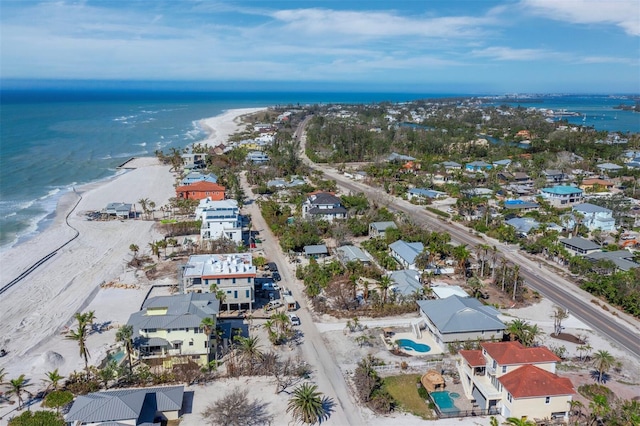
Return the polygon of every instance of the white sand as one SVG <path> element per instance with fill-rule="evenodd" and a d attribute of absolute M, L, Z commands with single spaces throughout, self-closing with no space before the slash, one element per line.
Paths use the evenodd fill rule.
<path fill-rule="evenodd" d="M 239 131 L 243 131 L 245 126 L 242 122 L 242 117 L 248 115 L 267 109 L 261 106 L 260 108 L 252 108 L 234 109 L 226 111 L 222 114 L 214 117 L 203 119 L 199 123 L 202 128 L 209 133 L 209 137 L 205 140 L 196 142 L 203 145 L 215 146 L 227 142 L 229 136 Z"/>
<path fill-rule="evenodd" d="M 114 343 L 116 327 L 126 323 L 130 314 L 138 310 L 150 285 L 145 278 L 126 268 L 126 263 L 131 259 L 130 244 L 138 244 L 141 253 L 149 253 L 149 243 L 162 237 L 155 228 L 155 222 L 148 220 L 87 221 L 84 212 L 103 209 L 109 202 L 135 203 L 143 197 L 156 202 L 156 209 L 166 204 L 170 198 L 175 196 L 174 177 L 169 171 L 170 166 L 160 165 L 156 158 L 136 158 L 125 166 L 129 169 L 110 180 L 80 187 L 60 199 L 54 222 L 45 232 L 26 242 L 0 253 L 0 285 L 4 286 L 40 259 L 61 246 L 79 232 L 79 236 L 24 279 L 0 296 L 0 347 L 9 353 L 0 359 L 0 368 L 5 368 L 9 379 L 24 373 L 34 386 L 29 390 L 37 391 L 46 372 L 58 368 L 63 376 L 84 367 L 76 342 L 64 339 L 64 332 L 73 326 L 73 313 L 95 310 L 97 323 L 105 325 L 108 329 L 91 335 L 88 340 L 92 364 L 99 364 Z M 210 138 L 203 142 L 211 145 L 225 142 L 228 137 L 242 127 L 240 116 L 259 111 L 265 108 L 246 108 L 227 111 L 219 116 L 203 120 L 201 125 L 210 131 Z M 101 288 L 99 284 L 113 281 L 135 286 L 135 289 Z M 0 405 L 0 415 L 11 408 Z M 64 218 L 69 214 L 69 227 Z M 136 203 L 136 209 L 139 213 L 142 209 Z"/>

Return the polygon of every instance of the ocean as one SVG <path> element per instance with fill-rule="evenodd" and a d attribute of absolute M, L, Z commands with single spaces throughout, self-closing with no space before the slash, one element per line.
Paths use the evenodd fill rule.
<path fill-rule="evenodd" d="M 228 109 L 292 104 L 399 102 L 425 98 L 464 96 L 448 94 L 431 95 L 427 94 L 377 93 L 233 92 L 211 93 L 126 90 L 3 90 L 0 94 L 0 251 L 33 237 L 51 223 L 59 197 L 76 186 L 109 178 L 118 173 L 117 167 L 132 156 L 153 156 L 157 149 L 182 148 L 205 138 L 206 134 L 198 125 L 199 120 L 217 115 Z M 593 126 L 598 129 L 640 132 L 640 114 L 611 109 L 616 103 L 601 97 L 564 98 L 555 108 L 565 108 L 594 116 Z M 545 108 L 554 108 L 544 101 Z M 522 106 L 538 106 L 532 103 Z"/>

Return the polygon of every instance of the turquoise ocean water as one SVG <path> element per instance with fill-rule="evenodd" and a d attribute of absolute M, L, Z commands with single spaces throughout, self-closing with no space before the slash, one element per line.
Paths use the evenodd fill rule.
<path fill-rule="evenodd" d="M 399 102 L 423 98 L 446 97 L 454 95 L 367 93 L 242 92 L 208 93 L 159 91 L 23 90 L 3 90 L 0 94 L 0 249 L 4 249 L 29 238 L 42 231 L 51 221 L 59 197 L 72 187 L 108 178 L 117 173 L 116 167 L 132 156 L 152 156 L 157 149 L 182 148 L 207 136 L 197 124 L 200 119 L 217 115 L 228 109 L 289 104 Z M 605 102 L 605 109 L 599 109 L 603 99 L 585 98 L 573 104 L 567 103 L 565 108 L 582 112 L 580 103 L 597 117 L 592 125 L 597 128 L 610 120 L 616 122 L 604 130 L 640 131 L 640 114 L 611 110 L 612 104 Z"/>

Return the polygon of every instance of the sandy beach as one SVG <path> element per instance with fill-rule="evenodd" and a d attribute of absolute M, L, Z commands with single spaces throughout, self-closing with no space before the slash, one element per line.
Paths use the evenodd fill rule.
<path fill-rule="evenodd" d="M 97 324 L 103 326 L 102 331 L 91 334 L 88 340 L 92 365 L 98 365 L 115 343 L 115 329 L 126 322 L 130 314 L 138 310 L 151 284 L 126 266 L 132 255 L 129 249 L 130 244 L 138 244 L 141 253 L 150 253 L 149 243 L 163 237 L 156 229 L 156 221 L 139 219 L 100 221 L 87 221 L 86 212 L 100 210 L 110 202 L 135 203 L 137 212 L 142 211 L 137 202 L 142 197 L 154 201 L 158 209 L 175 196 L 174 188 L 175 178 L 168 165 L 161 165 L 155 157 L 135 158 L 126 165 L 127 170 L 109 180 L 78 187 L 60 198 L 54 221 L 44 232 L 17 246 L 0 253 L 0 286 L 4 286 L 46 255 L 57 250 L 55 254 L 25 278 L 0 295 L 0 348 L 7 350 L 7 355 L 0 359 L 0 368 L 4 368 L 9 379 L 24 373 L 34 386 L 30 390 L 35 392 L 47 372 L 57 368 L 63 376 L 84 367 L 76 343 L 65 339 L 63 334 L 73 325 L 73 315 L 80 311 L 95 310 Z M 211 133 L 208 139 L 200 142 L 212 145 L 225 142 L 229 135 L 239 130 L 240 116 L 261 110 L 262 108 L 230 110 L 219 116 L 203 120 L 201 124 Z M 119 285 L 111 288 L 101 288 L 101 284 L 114 282 Z M 9 407 L 1 406 L 0 415 Z M 77 234 L 77 238 L 60 248 Z"/>

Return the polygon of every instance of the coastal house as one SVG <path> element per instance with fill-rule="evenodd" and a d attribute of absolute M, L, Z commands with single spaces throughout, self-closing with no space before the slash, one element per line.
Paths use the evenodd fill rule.
<path fill-rule="evenodd" d="M 537 211 L 541 207 L 537 203 L 529 201 L 518 199 L 511 200 L 504 200 L 504 210 L 507 212 L 518 212 L 525 213 L 531 211 Z"/>
<path fill-rule="evenodd" d="M 340 198 L 329 192 L 314 192 L 309 195 L 307 199 L 303 202 L 302 209 L 302 217 L 306 219 L 325 220 L 329 222 L 332 222 L 337 219 L 347 219 L 347 209 L 342 206 Z"/>
<path fill-rule="evenodd" d="M 135 212 L 132 204 L 128 203 L 124 203 L 112 202 L 113 203 L 108 203 L 104 211 L 105 211 L 107 215 L 122 219 L 126 219 L 130 218 L 135 217 Z"/>
<path fill-rule="evenodd" d="M 431 285 L 431 291 L 435 298 L 440 299 L 444 299 L 452 296 L 456 296 L 466 298 L 464 297 L 469 297 L 468 293 L 461 287 L 456 285 Z"/>
<path fill-rule="evenodd" d="M 256 267 L 252 264 L 252 253 L 232 253 L 230 254 L 216 254 L 194 255 L 190 256 L 187 263 L 180 268 L 179 281 L 183 292 L 188 293 L 192 292 L 203 293 L 210 292 L 211 287 L 214 283 L 218 289 L 225 292 L 225 301 L 228 311 L 233 304 L 238 310 L 248 308 L 251 312 L 255 299 L 254 286 L 256 275 Z"/>
<path fill-rule="evenodd" d="M 251 151 L 247 154 L 246 159 L 247 162 L 250 162 L 254 164 L 264 164 L 268 162 L 269 158 L 267 154 L 261 151 Z"/>
<path fill-rule="evenodd" d="M 601 179 L 597 178 L 588 178 L 590 179 L 585 179 L 580 183 L 579 187 L 586 191 L 608 191 L 614 188 L 614 183 L 608 180 Z"/>
<path fill-rule="evenodd" d="M 209 348 L 213 341 L 215 347 L 215 337 L 206 334 L 201 325 L 203 319 L 211 318 L 215 324 L 219 310 L 219 302 L 214 293 L 189 293 L 167 296 L 159 296 L 150 298 L 145 301 L 140 311 L 132 314 L 127 322 L 133 329 L 133 343 L 134 355 L 141 360 L 161 359 L 165 368 L 170 368 L 175 364 L 180 364 L 194 361 L 203 366 L 207 365 L 209 361 Z"/>
<path fill-rule="evenodd" d="M 460 170 L 462 169 L 462 165 L 456 162 L 450 161 L 445 161 L 441 163 L 441 165 L 446 171 L 455 170 Z"/>
<path fill-rule="evenodd" d="M 425 249 L 421 242 L 406 242 L 402 240 L 399 240 L 389 245 L 390 255 L 406 269 L 416 269 L 415 262 L 416 257 Z"/>
<path fill-rule="evenodd" d="M 242 243 L 242 220 L 240 215 L 237 201 L 229 199 L 217 201 L 213 201 L 208 198 L 204 204 L 202 199 L 200 204 L 196 210 L 196 219 L 202 220 L 200 234 L 202 239 L 218 239 L 222 238 L 231 240 L 237 244 Z"/>
<path fill-rule="evenodd" d="M 597 169 L 603 174 L 614 173 L 616 173 L 624 169 L 624 167 L 611 163 L 604 163 L 596 165 Z"/>
<path fill-rule="evenodd" d="M 568 181 L 568 177 L 563 171 L 553 169 L 549 169 L 542 171 L 542 176 L 546 179 L 547 183 L 556 184 Z"/>
<path fill-rule="evenodd" d="M 191 170 L 204 169 L 206 166 L 205 161 L 206 163 L 207 153 L 187 153 L 181 155 L 182 160 L 183 164 L 185 170 Z"/>
<path fill-rule="evenodd" d="M 356 262 L 366 264 L 370 264 L 371 260 L 362 249 L 356 246 L 352 245 L 345 245 L 336 249 L 336 252 L 340 260 L 344 263 L 352 262 Z"/>
<path fill-rule="evenodd" d="M 528 217 L 515 217 L 504 222 L 508 225 L 513 227 L 518 235 L 526 237 L 534 230 L 538 229 L 540 225 L 539 222 L 532 218 Z"/>
<path fill-rule="evenodd" d="M 493 167 L 500 168 L 507 168 L 511 165 L 512 161 L 511 159 L 504 159 L 502 160 L 493 161 L 492 163 Z"/>
<path fill-rule="evenodd" d="M 465 170 L 469 172 L 479 172 L 492 169 L 493 167 L 492 165 L 483 161 L 472 161 L 474 162 L 467 163 L 465 166 Z"/>
<path fill-rule="evenodd" d="M 446 351 L 448 343 L 472 341 L 501 340 L 506 326 L 498 317 L 499 313 L 495 308 L 483 304 L 474 298 L 453 295 L 444 299 L 426 300 L 418 300 L 420 315 L 424 318 L 430 333 L 441 348 Z"/>
<path fill-rule="evenodd" d="M 584 203 L 573 206 L 572 211 L 583 215 L 582 224 L 584 225 L 591 231 L 598 229 L 605 231 L 615 231 L 616 228 L 612 210 L 589 203 Z"/>
<path fill-rule="evenodd" d="M 421 291 L 424 287 L 420 280 L 420 276 L 419 271 L 407 269 L 402 269 L 404 270 L 392 271 L 389 276 L 392 282 L 390 290 L 397 294 L 405 296 L 410 296 Z"/>
<path fill-rule="evenodd" d="M 387 229 L 397 229 L 397 225 L 392 221 L 384 221 L 382 222 L 373 222 L 369 224 L 369 237 L 385 237 Z"/>
<path fill-rule="evenodd" d="M 414 161 L 417 160 L 413 157 L 406 155 L 399 154 L 395 152 L 392 152 L 386 159 L 387 162 L 400 162 L 405 163 L 410 161 Z"/>
<path fill-rule="evenodd" d="M 601 260 L 611 261 L 615 265 L 616 269 L 623 271 L 628 271 L 640 267 L 640 264 L 634 261 L 634 253 L 629 250 L 618 250 L 616 251 L 605 251 L 595 252 L 585 255 L 586 258 L 594 262 Z"/>
<path fill-rule="evenodd" d="M 218 177 L 212 173 L 206 174 L 196 171 L 188 173 L 182 180 L 180 185 L 185 186 L 190 185 L 197 182 L 204 181 L 212 183 L 217 183 Z"/>
<path fill-rule="evenodd" d="M 154 425 L 171 420 L 178 420 L 183 412 L 183 404 L 185 395 L 183 386 L 167 386 L 163 387 L 137 388 L 133 389 L 125 388 L 101 391 L 78 396 L 65 416 L 65 422 L 71 426 L 94 425 Z"/>
<path fill-rule="evenodd" d="M 327 249 L 326 245 L 322 244 L 316 245 L 308 245 L 303 247 L 304 255 L 308 258 L 315 258 L 313 259 L 323 258 L 329 255 L 328 249 Z"/>
<path fill-rule="evenodd" d="M 601 250 L 601 246 L 590 240 L 585 239 L 581 237 L 573 237 L 569 238 L 561 239 L 559 241 L 573 256 L 580 255 L 585 255 L 593 253 Z"/>
<path fill-rule="evenodd" d="M 432 200 L 442 198 L 446 198 L 447 194 L 444 192 L 429 189 L 421 188 L 411 188 L 407 193 L 407 199 L 411 201 L 413 200 L 418 201 Z"/>
<path fill-rule="evenodd" d="M 209 197 L 213 202 L 225 199 L 225 187 L 215 183 L 204 181 L 199 181 L 191 184 L 179 186 L 176 189 L 176 197 L 183 199 L 201 200 Z"/>
<path fill-rule="evenodd" d="M 521 343 L 514 341 L 506 342 L 483 342 L 480 350 L 460 350 L 459 355 L 458 370 L 466 396 L 474 401 L 479 408 L 506 417 L 561 420 L 567 422 L 570 410 L 570 404 L 575 391 L 571 381 L 556 374 L 556 364 L 561 360 L 546 347 L 524 347 Z"/>
<path fill-rule="evenodd" d="M 579 188 L 567 185 L 558 185 L 558 186 L 543 188 L 540 191 L 540 195 L 552 206 L 558 208 L 567 208 L 580 203 L 583 201 L 583 190 Z"/>

